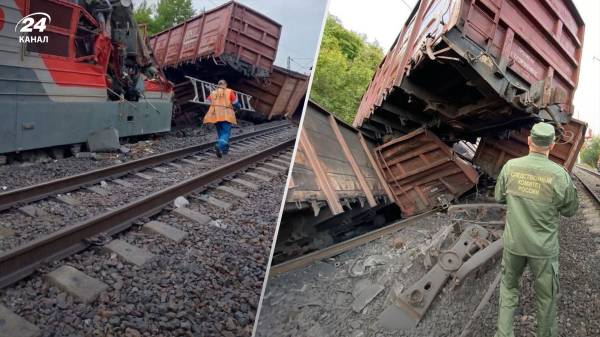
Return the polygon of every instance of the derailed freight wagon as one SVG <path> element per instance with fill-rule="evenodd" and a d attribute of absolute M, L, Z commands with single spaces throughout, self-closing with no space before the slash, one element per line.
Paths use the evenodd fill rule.
<path fill-rule="evenodd" d="M 186 75 L 193 71 L 197 77 L 210 82 L 215 82 L 222 77 L 232 82 L 234 78 L 244 76 L 266 78 L 271 72 L 276 55 L 282 28 L 280 24 L 266 16 L 248 7 L 236 2 L 232 1 L 202 13 L 197 16 L 157 34 L 150 38 L 150 45 L 154 51 L 155 57 L 158 63 L 165 71 L 169 79 L 175 82 L 183 81 Z"/>
<path fill-rule="evenodd" d="M 482 138 L 478 146 L 473 159 L 473 163 L 477 165 L 487 174 L 494 177 L 498 175 L 502 167 L 508 160 L 526 155 L 528 151 L 527 137 L 529 136 L 529 128 L 522 128 L 524 129 L 510 131 L 504 138 Z M 585 140 L 586 124 L 576 119 L 572 118 L 569 124 L 564 125 L 563 135 L 550 153 L 549 158 L 564 167 L 570 172 L 577 161 L 577 155 Z"/>
<path fill-rule="evenodd" d="M 527 154 L 526 142 L 529 128 L 536 122 L 543 120 L 553 124 L 558 132 L 557 144 L 550 154 L 551 159 L 571 170 L 582 145 L 586 124 L 571 118 L 573 110 L 572 101 L 577 82 L 583 37 L 583 23 L 572 2 L 568 0 L 432 0 L 420 0 L 416 6 L 393 46 L 380 65 L 362 98 L 354 123 L 359 129 L 358 138 L 371 140 L 366 154 L 374 158 L 370 166 L 379 175 L 381 187 L 406 217 L 447 205 L 476 186 L 493 187 L 493 179 L 480 179 L 481 173 L 494 178 L 507 160 Z M 346 157 L 341 150 L 332 151 L 326 139 L 331 130 L 321 130 L 326 127 L 322 109 L 319 114 L 311 102 L 305 116 L 303 129 L 281 228 L 287 222 L 294 224 L 287 231 L 313 229 L 322 236 L 321 228 L 325 222 L 329 233 L 348 226 L 340 215 L 351 211 L 351 205 L 338 202 L 340 195 L 360 197 L 361 192 L 340 183 L 338 159 Z M 312 223 L 290 212 L 304 203 L 318 211 L 324 203 L 329 213 L 338 215 L 330 219 L 314 219 Z M 476 153 L 468 156 L 460 155 L 453 150 L 455 146 Z M 276 251 L 282 251 L 290 240 L 277 242 Z M 476 151 L 471 149 L 468 142 L 478 145 Z M 308 142 L 312 133 L 316 147 Z M 303 236 L 288 235 L 297 239 Z"/>
<path fill-rule="evenodd" d="M 362 99 L 354 124 L 375 138 L 399 136 L 420 127 L 427 127 L 443 140 L 475 139 L 481 136 L 496 137 L 506 130 L 527 127 L 539 119 L 550 121 L 561 131 L 561 125 L 568 123 L 573 112 L 572 102 L 578 80 L 584 32 L 584 23 L 571 0 L 420 0 L 414 9 L 391 49 L 380 65 Z"/>
<path fill-rule="evenodd" d="M 363 230 L 383 225 L 386 221 L 386 217 L 396 216 L 400 213 L 390 205 L 394 198 L 375 162 L 372 152 L 375 145 L 371 139 L 363 137 L 359 131 L 341 121 L 321 107 L 309 100 L 306 110 L 289 185 L 274 256 L 275 262 L 279 262 L 345 239 L 357 230 Z"/>
<path fill-rule="evenodd" d="M 307 92 L 308 76 L 284 69 L 274 65 L 282 28 L 280 24 L 266 16 L 248 7 L 236 2 L 231 2 L 207 11 L 183 23 L 150 37 L 150 44 L 154 51 L 154 55 L 169 80 L 175 83 L 174 94 L 174 125 L 181 126 L 198 123 L 207 108 L 206 104 L 190 103 L 197 93 L 187 76 L 214 84 L 221 79 L 226 79 L 230 88 L 252 96 L 250 109 L 243 109 L 239 117 L 254 121 L 263 121 L 292 116 Z"/>
<path fill-rule="evenodd" d="M 244 79 L 240 83 L 235 85 L 235 88 L 253 97 L 252 104 L 256 112 L 251 118 L 255 120 L 270 120 L 284 117 L 289 118 L 298 110 L 299 106 L 304 102 L 308 87 L 308 82 L 309 76 L 280 67 L 274 65 L 272 74 L 265 80 L 259 79 Z"/>
<path fill-rule="evenodd" d="M 422 213 L 437 207 L 444 207 L 475 186 L 478 181 L 478 172 L 453 153 L 451 149 L 434 135 L 424 130 L 418 130 L 401 138 L 381 145 L 358 130 L 346 124 L 315 103 L 309 100 L 306 110 L 286 199 L 274 257 L 276 263 L 379 227 L 391 220 Z"/>
<path fill-rule="evenodd" d="M 377 163 L 384 176 L 386 182 L 392 191 L 396 204 L 401 208 L 403 216 L 410 216 L 430 210 L 437 207 L 445 208 L 457 197 L 472 189 L 478 182 L 479 174 L 473 166 L 454 153 L 451 147 L 440 141 L 439 137 L 423 128 L 421 128 L 406 135 L 393 140 L 375 148 Z"/>

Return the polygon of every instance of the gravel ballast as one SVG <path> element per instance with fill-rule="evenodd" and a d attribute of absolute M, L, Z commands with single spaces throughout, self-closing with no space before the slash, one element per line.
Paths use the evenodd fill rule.
<path fill-rule="evenodd" d="M 239 173 L 238 177 L 256 184 L 258 188 L 254 189 L 226 180 L 187 197 L 189 208 L 211 217 L 211 223 L 199 224 L 172 212 L 172 206 L 147 219 L 140 219 L 132 228 L 114 237 L 152 254 L 153 258 L 141 266 L 137 266 L 104 249 L 101 243 L 69 257 L 42 267 L 38 272 L 0 291 L 0 302 L 13 312 L 40 328 L 44 336 L 250 336 L 255 318 L 274 232 L 287 176 L 287 170 L 281 170 L 266 183 Z M 55 209 L 49 216 L 73 220 L 87 217 L 186 177 L 188 173 L 172 168 L 165 174 L 151 172 L 155 179 L 148 181 L 138 177 L 127 176 L 126 180 L 134 184 L 135 191 L 109 181 L 111 199 L 83 191 L 72 192 L 72 196 L 78 198 L 84 193 L 92 197 L 79 206 L 67 206 L 50 199 L 34 203 L 47 211 Z M 51 284 L 45 275 L 66 264 L 108 285 L 108 290 L 102 292 L 94 302 L 86 304 Z M 33 228 L 43 228 L 43 220 L 31 218 L 29 222 L 15 228 L 18 239 L 0 241 L 0 249 L 14 247 L 44 233 Z M 155 232 L 142 230 L 142 225 L 152 220 L 158 221 L 188 233 L 180 242 L 173 241 Z M 220 159 L 211 155 L 211 168 L 250 154 L 252 150 L 242 150 Z M 297 129 L 292 127 L 278 138 L 262 142 L 254 150 L 267 147 L 294 136 Z M 202 193 L 231 204 L 231 209 L 225 210 L 198 199 Z M 13 225 L 27 217 L 15 211 L 3 212 L 3 225 Z M 232 187 L 249 195 L 245 198 L 236 197 L 214 188 L 219 184 Z M 48 232 L 59 228 L 64 219 L 50 223 Z M 83 168 L 78 165 L 60 173 L 67 175 Z M 22 166 L 9 165 L 2 168 L 18 168 Z M 58 161 L 65 164 L 75 158 Z"/>
<path fill-rule="evenodd" d="M 419 254 L 415 254 L 415 248 L 427 242 L 442 226 L 450 222 L 445 214 L 439 213 L 397 232 L 332 258 L 318 262 L 308 267 L 283 274 L 268 280 L 257 329 L 257 336 L 264 337 L 287 336 L 359 336 L 444 337 L 458 337 L 500 269 L 499 260 L 482 270 L 467 277 L 462 285 L 452 290 L 447 284 L 436 298 L 423 319 L 415 329 L 403 331 L 386 331 L 377 324 L 379 314 L 390 304 L 392 289 L 405 289 L 423 276 L 427 271 Z M 559 337 L 584 337 L 600 336 L 600 241 L 600 237 L 591 235 L 585 222 L 582 207 L 575 217 L 561 219 L 560 242 L 560 292 L 558 302 Z M 535 337 L 535 305 L 531 274 L 527 268 L 522 280 L 520 304 L 515 315 L 515 336 Z M 492 337 L 495 332 L 498 308 L 498 287 L 482 314 L 474 322 L 471 336 Z M 353 311 L 357 288 L 365 284 L 381 285 L 385 288 L 359 312 Z M 362 275 L 356 276 L 356 264 L 372 261 Z M 399 239 L 405 243 L 400 247 L 395 244 Z M 584 193 L 579 185 L 579 194 Z"/>

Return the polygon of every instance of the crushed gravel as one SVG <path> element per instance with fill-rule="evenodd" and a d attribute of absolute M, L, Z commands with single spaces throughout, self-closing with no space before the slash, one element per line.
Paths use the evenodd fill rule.
<path fill-rule="evenodd" d="M 298 129 L 294 127 L 285 127 L 269 141 L 256 140 L 254 145 L 244 146 L 242 151 L 233 152 L 221 159 L 217 159 L 211 149 L 204 154 L 208 159 L 201 164 L 195 165 L 179 162 L 182 168 L 176 168 L 165 165 L 160 165 L 169 172 L 161 173 L 150 169 L 141 172 L 152 176 L 153 180 L 145 180 L 130 174 L 120 178 L 131 183 L 135 188 L 121 186 L 109 180 L 98 185 L 109 192 L 110 196 L 102 196 L 82 188 L 67 194 L 80 202 L 81 206 L 71 206 L 65 205 L 51 198 L 42 200 L 31 204 L 44 211 L 47 215 L 34 218 L 28 216 L 14 209 L 0 213 L 0 227 L 9 229 L 16 234 L 0 238 L 0 252 L 9 250 L 34 239 L 103 212 L 110 208 L 114 208 L 137 199 L 181 181 L 240 158 L 259 149 L 263 149 L 293 137 Z M 94 164 L 94 160 L 66 158 L 61 164 L 78 162 L 67 170 L 61 170 L 61 174 L 81 169 L 80 161 L 86 161 L 86 165 Z M 17 175 L 31 175 L 39 173 L 39 167 L 34 171 L 18 169 L 13 165 L 9 165 Z M 186 147 L 192 144 L 179 144 Z"/>
<path fill-rule="evenodd" d="M 378 325 L 377 318 L 390 302 L 392 289 L 400 289 L 408 287 L 427 272 L 420 257 L 414 254 L 413 249 L 424 243 L 444 225 L 449 223 L 445 214 L 439 214 L 418 222 L 414 225 L 330 259 L 318 262 L 306 268 L 289 272 L 268 280 L 257 329 L 257 336 L 263 337 L 288 336 L 322 336 L 381 337 L 385 336 L 420 337 L 458 337 L 499 270 L 499 260 L 480 272 L 467 277 L 463 284 L 452 291 L 447 285 L 434 301 L 423 319 L 415 329 L 404 331 L 386 331 Z M 575 217 L 561 219 L 560 243 L 560 277 L 561 287 L 558 304 L 559 337 L 584 337 L 600 336 L 600 247 L 600 237 L 590 235 L 581 209 Z M 534 296 L 530 273 L 527 269 L 522 280 L 521 299 L 515 318 L 515 335 L 525 337 L 535 336 L 535 319 Z M 471 336 L 490 337 L 494 335 L 498 308 L 498 288 L 474 325 Z M 366 280 L 384 286 L 384 290 L 359 312 L 353 311 L 352 304 L 354 300 L 353 291 Z M 364 261 L 370 257 L 383 263 L 370 266 L 362 276 L 353 277 L 350 272 L 352 266 L 358 261 Z M 397 237 L 406 243 L 400 249 L 392 243 Z"/>
<path fill-rule="evenodd" d="M 199 225 L 165 210 L 153 218 L 188 232 L 188 237 L 178 244 L 156 234 L 150 234 L 134 229 L 124 233 L 118 238 L 154 253 L 155 259 L 142 267 L 136 267 L 98 248 L 92 248 L 49 266 L 40 272 L 0 292 L 0 302 L 29 321 L 41 328 L 43 336 L 250 336 L 256 312 L 286 178 L 286 172 L 282 172 L 268 183 L 253 180 L 261 187 L 257 190 L 251 190 L 235 184 L 237 189 L 250 193 L 247 199 L 228 198 L 234 207 L 226 212 L 190 197 L 189 208 L 200 210 L 226 226 Z M 50 271 L 63 264 L 68 264 L 108 284 L 110 288 L 93 304 L 84 304 L 50 285 L 44 277 L 46 271 Z M 224 194 L 213 194 L 225 200 Z M 204 192 L 213 195 L 212 190 Z"/>
<path fill-rule="evenodd" d="M 0 193 L 26 186 L 44 182 L 132 160 L 214 140 L 216 134 L 212 125 L 203 125 L 202 127 L 176 130 L 160 135 L 153 136 L 146 140 L 140 140 L 130 144 L 122 144 L 131 151 L 127 153 L 111 153 L 99 154 L 95 159 L 87 157 L 79 158 L 71 156 L 58 159 L 54 159 L 38 150 L 33 159 L 22 161 L 16 160 L 6 165 L 0 165 Z M 245 132 L 268 127 L 282 122 L 277 121 L 258 125 L 240 121 L 240 126 L 232 129 L 232 136 Z"/>

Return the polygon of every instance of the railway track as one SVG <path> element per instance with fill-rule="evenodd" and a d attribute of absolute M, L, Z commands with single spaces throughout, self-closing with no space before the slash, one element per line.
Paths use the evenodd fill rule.
<path fill-rule="evenodd" d="M 213 142 L 177 150 L 73 176 L 23 188 L 0 195 L 0 207 L 4 214 L 3 226 L 11 228 L 19 237 L 18 226 L 6 226 L 6 218 L 14 225 L 26 219 L 34 219 L 33 226 L 41 225 L 41 235 L 34 236 L 25 242 L 17 241 L 2 247 L 9 247 L 0 253 L 0 287 L 5 287 L 29 275 L 39 267 L 49 262 L 62 259 L 91 245 L 102 241 L 130 227 L 134 222 L 160 212 L 172 203 L 178 196 L 195 195 L 202 203 L 222 207 L 230 205 L 222 195 L 242 196 L 247 194 L 240 189 L 256 186 L 257 182 L 268 180 L 270 175 L 286 173 L 294 143 L 293 134 L 288 128 L 277 126 L 270 128 L 233 137 L 230 156 L 220 160 L 212 156 Z M 72 215 L 93 205 L 99 199 L 106 202 L 80 217 Z M 199 216 L 197 212 L 188 212 L 189 217 Z M 46 234 L 44 227 L 56 228 Z M 55 214 L 67 214 L 66 219 Z M 0 242 L 12 237 L 0 237 Z M 214 192 L 220 197 L 213 197 Z M 247 178 L 234 177 L 241 175 Z"/>
<path fill-rule="evenodd" d="M 304 255 L 272 266 L 269 270 L 269 277 L 273 277 L 293 270 L 305 267 L 317 261 L 338 255 L 359 246 L 380 238 L 384 236 L 395 232 L 411 224 L 436 212 L 437 208 L 427 212 L 405 219 L 392 223 L 386 226 L 353 238 Z"/>
<path fill-rule="evenodd" d="M 28 203 L 39 200 L 62 193 L 68 192 L 109 179 L 115 179 L 129 174 L 133 174 L 143 170 L 178 161 L 184 159 L 190 160 L 195 160 L 194 156 L 203 153 L 210 153 L 216 143 L 213 141 L 158 154 L 120 164 L 107 167 L 60 179 L 21 188 L 5 193 L 0 193 L 0 211 L 8 209 L 15 206 Z M 267 128 L 254 131 L 231 137 L 232 146 L 239 143 L 243 144 L 248 141 L 253 141 L 260 140 L 278 133 L 286 126 L 283 124 L 277 124 Z"/>
<path fill-rule="evenodd" d="M 586 192 L 580 193 L 579 195 L 583 216 L 588 227 L 591 235 L 600 235 L 600 173 L 594 171 L 580 165 L 577 165 L 573 172 L 577 178 L 578 182 Z"/>
<path fill-rule="evenodd" d="M 576 176 L 585 188 L 596 201 L 600 205 L 600 173 L 592 170 L 580 165 L 577 165 L 577 169 L 575 173 Z"/>

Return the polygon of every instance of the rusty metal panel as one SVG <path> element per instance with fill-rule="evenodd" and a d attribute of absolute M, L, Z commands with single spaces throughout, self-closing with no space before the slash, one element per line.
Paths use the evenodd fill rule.
<path fill-rule="evenodd" d="M 210 57 L 221 58 L 226 62 L 242 62 L 259 69 L 262 74 L 271 73 L 281 33 L 281 25 L 264 15 L 259 13 L 248 7 L 232 1 L 196 16 L 187 21 L 150 37 L 150 45 L 153 46 L 156 57 L 161 66 L 176 66 L 184 62 L 194 62 Z"/>
<path fill-rule="evenodd" d="M 391 128 L 401 134 L 413 130 L 420 124 L 441 125 L 447 134 L 481 135 L 484 128 L 494 128 L 504 122 L 503 128 L 519 129 L 519 125 L 505 125 L 511 121 L 539 117 L 559 123 L 567 123 L 573 111 L 572 102 L 577 85 L 583 44 L 584 24 L 572 0 L 421 0 L 416 6 L 392 47 L 380 65 L 362 99 L 354 124 L 367 131 L 385 134 Z M 405 119 L 415 123 L 406 127 Z"/>
<path fill-rule="evenodd" d="M 480 167 L 489 175 L 495 177 L 499 174 L 502 167 L 508 160 L 524 156 L 528 154 L 528 149 L 527 138 L 529 135 L 529 128 L 524 128 L 517 131 L 511 131 L 508 138 L 502 139 L 487 137 L 482 138 L 474 157 L 473 162 Z M 570 172 L 577 161 L 577 156 L 583 144 L 587 124 L 573 118 L 570 123 L 563 126 L 564 130 L 562 136 L 558 139 L 554 148 L 551 152 L 549 158 L 564 167 Z"/>
<path fill-rule="evenodd" d="M 266 80 L 254 79 L 244 79 L 240 84 L 236 84 L 235 88 L 254 97 L 252 104 L 256 111 L 263 115 L 267 119 L 274 119 L 282 117 L 291 117 L 303 98 L 307 91 L 309 76 L 294 72 L 274 65 L 272 74 Z"/>
<path fill-rule="evenodd" d="M 386 180 L 394 195 L 395 200 L 406 216 L 421 213 L 440 205 L 447 204 L 473 187 L 478 181 L 478 174 L 474 167 L 454 154 L 451 148 L 442 142 L 432 133 L 422 128 L 395 139 L 376 148 L 377 160 Z"/>
<path fill-rule="evenodd" d="M 305 113 L 304 123 L 301 133 L 301 139 L 296 154 L 291 181 L 286 201 L 290 203 L 303 202 L 326 202 L 331 209 L 333 214 L 339 213 L 336 204 L 342 204 L 345 199 L 350 200 L 362 199 L 366 202 L 370 193 L 377 201 L 386 195 L 385 188 L 377 176 L 377 172 L 361 144 L 358 131 L 342 122 L 310 100 Z M 342 140 L 351 156 L 350 162 L 346 157 L 342 143 L 336 135 L 332 125 L 336 125 Z M 330 188 L 335 196 L 333 201 L 328 195 Z M 331 118 L 335 119 L 335 124 L 332 124 Z M 357 177 L 355 168 L 359 169 Z M 363 189 L 365 182 L 368 187 Z"/>
<path fill-rule="evenodd" d="M 381 183 L 376 174 L 376 169 L 368 158 L 368 154 L 364 150 L 357 135 L 356 130 L 348 128 L 346 125 L 338 123 L 340 132 L 358 167 L 362 176 L 363 176 L 370 191 L 378 190 L 381 195 L 382 188 Z"/>
<path fill-rule="evenodd" d="M 181 25 L 172 29 L 169 33 L 169 42 L 166 51 L 164 62 L 161 64 L 173 64 L 179 62 L 179 52 L 183 39 L 185 26 Z"/>
<path fill-rule="evenodd" d="M 437 40 L 457 22 L 460 0 L 421 0 L 417 4 L 394 43 L 377 70 L 363 97 L 353 124 L 355 126 L 360 126 L 363 120 L 371 115 L 375 106 L 380 106 L 387 95 L 401 80 L 405 73 L 409 61 L 419 59 L 423 51 L 418 47 L 428 35 Z M 416 22 L 418 29 L 413 29 Z"/>

